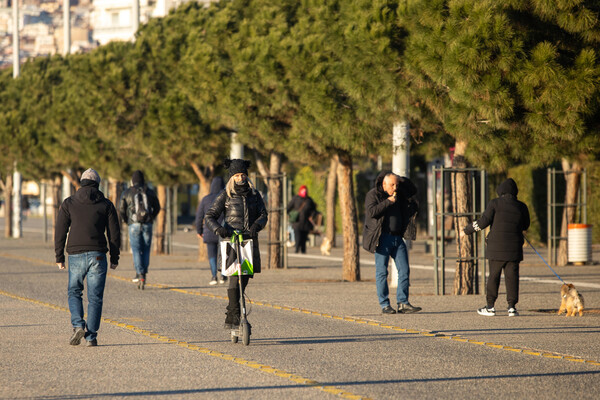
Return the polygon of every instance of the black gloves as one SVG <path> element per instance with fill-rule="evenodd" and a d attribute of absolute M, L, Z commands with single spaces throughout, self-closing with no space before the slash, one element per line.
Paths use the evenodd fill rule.
<path fill-rule="evenodd" d="M 254 223 L 250 228 L 250 233 L 252 237 L 256 237 L 258 233 L 261 229 L 261 228 L 258 224 Z"/>
<path fill-rule="evenodd" d="M 222 238 L 227 238 L 231 236 L 229 233 L 228 229 L 224 227 L 220 227 L 216 229 L 216 234 L 217 234 Z"/>
<path fill-rule="evenodd" d="M 233 231 L 230 229 L 224 227 L 220 227 L 216 229 L 216 234 L 225 239 L 229 238 L 233 235 Z M 256 237 L 256 236 L 261 229 L 260 225 L 256 224 L 254 224 L 250 227 L 249 232 L 252 237 Z"/>

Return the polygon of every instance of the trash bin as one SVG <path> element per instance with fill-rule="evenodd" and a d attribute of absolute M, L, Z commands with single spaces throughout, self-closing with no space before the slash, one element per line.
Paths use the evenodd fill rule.
<path fill-rule="evenodd" d="M 586 224 L 568 224 L 567 240 L 568 242 L 568 263 L 574 263 L 583 264 L 592 262 L 592 225 Z"/>

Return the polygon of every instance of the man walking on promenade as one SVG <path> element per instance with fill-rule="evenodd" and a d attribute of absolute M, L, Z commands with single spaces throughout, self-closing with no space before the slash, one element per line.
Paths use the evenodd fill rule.
<path fill-rule="evenodd" d="M 154 191 L 146 186 L 144 176 L 141 170 L 137 170 L 132 174 L 131 183 L 133 185 L 122 194 L 119 207 L 119 213 L 122 221 L 127 221 L 130 245 L 133 255 L 133 260 L 136 273 L 136 277 L 131 280 L 139 283 L 138 288 L 143 289 L 146 282 L 146 277 L 150 260 L 150 256 L 153 222 L 160 211 L 160 204 Z"/>
<path fill-rule="evenodd" d="M 420 307 L 413 306 L 408 302 L 409 292 L 409 272 L 408 253 L 403 237 L 412 218 L 417 213 L 416 203 L 409 200 L 417 191 L 415 185 L 407 178 L 402 178 L 389 171 L 382 171 L 376 179 L 375 187 L 367 193 L 365 203 L 365 224 L 363 234 L 363 246 L 368 252 L 375 253 L 376 271 L 376 287 L 380 305 L 384 314 L 395 314 L 396 310 L 390 306 L 389 296 L 389 289 L 387 281 L 388 273 L 388 264 L 390 257 L 394 259 L 398 273 L 397 293 L 398 313 L 412 313 L 420 311 Z"/>
<path fill-rule="evenodd" d="M 69 276 L 68 287 L 68 301 L 73 329 L 73 333 L 70 340 L 70 345 L 79 345 L 84 336 L 88 346 L 97 346 L 97 333 L 100 324 L 103 301 L 103 296 L 107 272 L 107 245 L 106 234 L 110 251 L 110 269 L 117 268 L 120 252 L 120 228 L 117 212 L 114 206 L 99 190 L 100 177 L 96 171 L 90 168 L 81 175 L 81 186 L 74 195 L 64 200 L 60 207 L 56 221 L 55 236 L 55 248 L 56 262 L 59 269 L 65 269 L 64 250 L 68 232 L 69 236 L 66 248 L 68 255 Z M 86 276 L 88 289 L 88 304 L 87 323 L 84 319 L 82 296 Z"/>

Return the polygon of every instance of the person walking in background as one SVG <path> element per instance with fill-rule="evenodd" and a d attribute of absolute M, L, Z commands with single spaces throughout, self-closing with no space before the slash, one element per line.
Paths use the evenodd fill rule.
<path fill-rule="evenodd" d="M 414 199 L 417 192 L 416 186 L 407 178 L 398 176 L 390 171 L 382 171 L 376 179 L 375 187 L 367 193 L 365 203 L 365 223 L 363 233 L 363 246 L 368 252 L 375 253 L 376 271 L 376 285 L 379 302 L 384 314 L 407 313 L 419 312 L 422 308 L 413 306 L 409 302 L 409 265 L 407 248 L 403 238 L 418 211 L 418 205 Z M 397 311 L 390 306 L 389 295 L 389 287 L 387 282 L 388 272 L 388 265 L 390 257 L 394 259 L 398 274 L 397 290 L 396 294 L 398 307 Z M 415 231 L 411 226 L 411 235 Z"/>
<path fill-rule="evenodd" d="M 483 214 L 480 218 L 464 228 L 461 237 L 480 231 L 490 226 L 490 231 L 486 240 L 487 244 L 486 255 L 490 263 L 490 271 L 487 285 L 486 306 L 477 310 L 478 314 L 486 316 L 495 316 L 496 312 L 494 306 L 498 296 L 498 292 L 502 270 L 504 270 L 508 311 L 508 316 L 518 316 L 516 305 L 519 299 L 519 265 L 523 258 L 524 231 L 528 230 L 530 223 L 530 216 L 528 208 L 525 204 L 517 199 L 518 188 L 516 183 L 511 177 L 500 184 L 497 189 L 498 198 L 491 200 Z"/>
<path fill-rule="evenodd" d="M 116 269 L 119 261 L 121 236 L 117 212 L 111 201 L 105 198 L 99 189 L 100 177 L 96 171 L 90 168 L 81 175 L 81 186 L 76 193 L 63 201 L 58 212 L 55 230 L 55 253 L 56 263 L 60 270 L 65 269 L 65 243 L 69 233 L 66 248 L 68 255 L 69 278 L 68 283 L 68 301 L 73 331 L 70 341 L 70 345 L 79 345 L 84 336 L 88 346 L 97 346 L 97 335 L 101 319 L 104 291 L 108 265 L 106 254 L 110 248 L 110 269 Z M 85 277 L 87 280 L 88 302 L 87 323 L 84 317 L 82 298 Z"/>
<path fill-rule="evenodd" d="M 210 193 L 203 198 L 197 208 L 195 224 L 198 237 L 203 239 L 203 240 L 206 245 L 212 277 L 209 283 L 211 285 L 217 285 L 217 259 L 219 244 L 219 237 L 209 229 L 207 229 L 204 223 L 204 219 L 207 212 L 219 193 L 225 188 L 222 177 L 214 177 L 211 183 Z M 226 282 L 227 278 L 226 276 L 221 275 L 219 282 L 222 284 Z M 223 221 L 223 214 L 216 220 L 221 225 Z"/>
<path fill-rule="evenodd" d="M 149 267 L 152 235 L 153 222 L 160 211 L 160 204 L 156 194 L 153 190 L 146 186 L 143 171 L 137 170 L 132 174 L 131 183 L 133 185 L 123 192 L 120 200 L 119 213 L 122 221 L 127 222 L 130 245 L 133 255 L 133 261 L 136 272 L 136 276 L 131 281 L 140 283 L 142 289 L 146 282 L 146 275 Z"/>
<path fill-rule="evenodd" d="M 287 207 L 287 212 L 294 231 L 295 245 L 295 253 L 306 254 L 306 243 L 308 239 L 308 234 L 312 231 L 314 226 L 311 220 L 316 211 L 316 205 L 312 199 L 308 195 L 308 191 L 306 185 L 301 185 L 297 194 L 292 198 Z"/>
<path fill-rule="evenodd" d="M 205 217 L 205 224 L 207 228 L 224 239 L 229 238 L 233 235 L 234 231 L 242 232 L 244 240 L 249 239 L 253 240 L 252 252 L 254 273 L 261 273 L 261 264 L 258 241 L 258 232 L 266 226 L 268 215 L 262 197 L 248 178 L 248 169 L 250 165 L 250 161 L 239 159 L 225 160 L 224 166 L 229 169 L 229 178 L 226 185 L 226 189 L 217 196 Z M 229 329 L 239 327 L 241 315 L 239 279 L 229 279 L 228 296 L 229 303 L 227 307 L 226 318 L 224 328 Z M 242 292 L 244 292 L 249 280 L 253 276 L 243 275 L 241 279 L 242 283 Z M 224 215 L 223 224 L 219 223 L 220 215 Z"/>

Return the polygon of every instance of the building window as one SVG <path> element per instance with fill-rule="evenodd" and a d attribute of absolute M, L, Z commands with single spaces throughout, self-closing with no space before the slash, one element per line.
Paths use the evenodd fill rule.
<path fill-rule="evenodd" d="M 120 25 L 120 21 L 119 14 L 118 12 L 115 12 L 111 13 L 111 26 L 115 27 Z"/>

